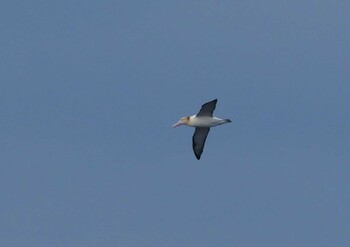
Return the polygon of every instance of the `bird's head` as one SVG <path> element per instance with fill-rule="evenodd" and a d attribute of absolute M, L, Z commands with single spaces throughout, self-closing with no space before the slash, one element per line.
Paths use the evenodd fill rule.
<path fill-rule="evenodd" d="M 188 116 L 186 117 L 182 117 L 177 123 L 173 125 L 174 128 L 181 125 L 187 125 L 189 121 L 190 117 Z"/>

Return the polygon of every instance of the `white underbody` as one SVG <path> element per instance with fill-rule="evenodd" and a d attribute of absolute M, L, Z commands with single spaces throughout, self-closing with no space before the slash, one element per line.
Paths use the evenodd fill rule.
<path fill-rule="evenodd" d="M 203 116 L 197 117 L 196 115 L 192 115 L 194 116 L 191 116 L 187 125 L 193 127 L 215 127 L 215 126 L 227 123 L 228 122 L 224 120 L 216 117 L 209 117 Z"/>

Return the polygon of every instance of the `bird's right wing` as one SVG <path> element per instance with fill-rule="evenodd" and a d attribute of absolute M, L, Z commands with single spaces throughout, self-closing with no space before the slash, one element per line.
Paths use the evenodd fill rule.
<path fill-rule="evenodd" d="M 210 128 L 202 127 L 197 127 L 195 130 L 195 132 L 192 138 L 192 144 L 194 153 L 197 159 L 199 160 L 203 151 L 206 139 L 208 134 L 210 130 Z"/>

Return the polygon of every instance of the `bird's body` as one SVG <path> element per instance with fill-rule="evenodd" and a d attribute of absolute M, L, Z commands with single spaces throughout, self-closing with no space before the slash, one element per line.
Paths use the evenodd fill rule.
<path fill-rule="evenodd" d="M 224 119 L 213 117 L 213 111 L 215 110 L 217 99 L 203 104 L 201 109 L 198 114 L 191 116 L 181 118 L 173 127 L 178 127 L 176 126 L 185 125 L 197 128 L 192 138 L 193 150 L 197 159 L 199 160 L 203 151 L 206 139 L 211 127 L 215 127 L 215 126 L 232 122 L 228 119 Z"/>
<path fill-rule="evenodd" d="M 197 115 L 193 115 L 192 117 L 191 115 L 187 125 L 193 127 L 214 127 L 223 124 L 227 123 L 227 120 L 222 119 L 215 117 L 209 117 L 203 116 L 197 117 Z"/>

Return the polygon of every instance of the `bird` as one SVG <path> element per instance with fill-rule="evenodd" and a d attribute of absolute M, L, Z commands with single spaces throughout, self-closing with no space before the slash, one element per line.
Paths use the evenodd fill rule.
<path fill-rule="evenodd" d="M 192 138 L 192 147 L 197 160 L 200 160 L 204 147 L 206 139 L 211 127 L 213 127 L 227 123 L 231 123 L 231 119 L 224 119 L 213 117 L 213 111 L 215 110 L 217 102 L 217 98 L 211 101 L 203 104 L 199 112 L 195 115 L 183 117 L 176 123 L 173 126 L 173 128 L 183 125 L 189 126 L 191 127 L 195 127 L 195 131 Z"/>

